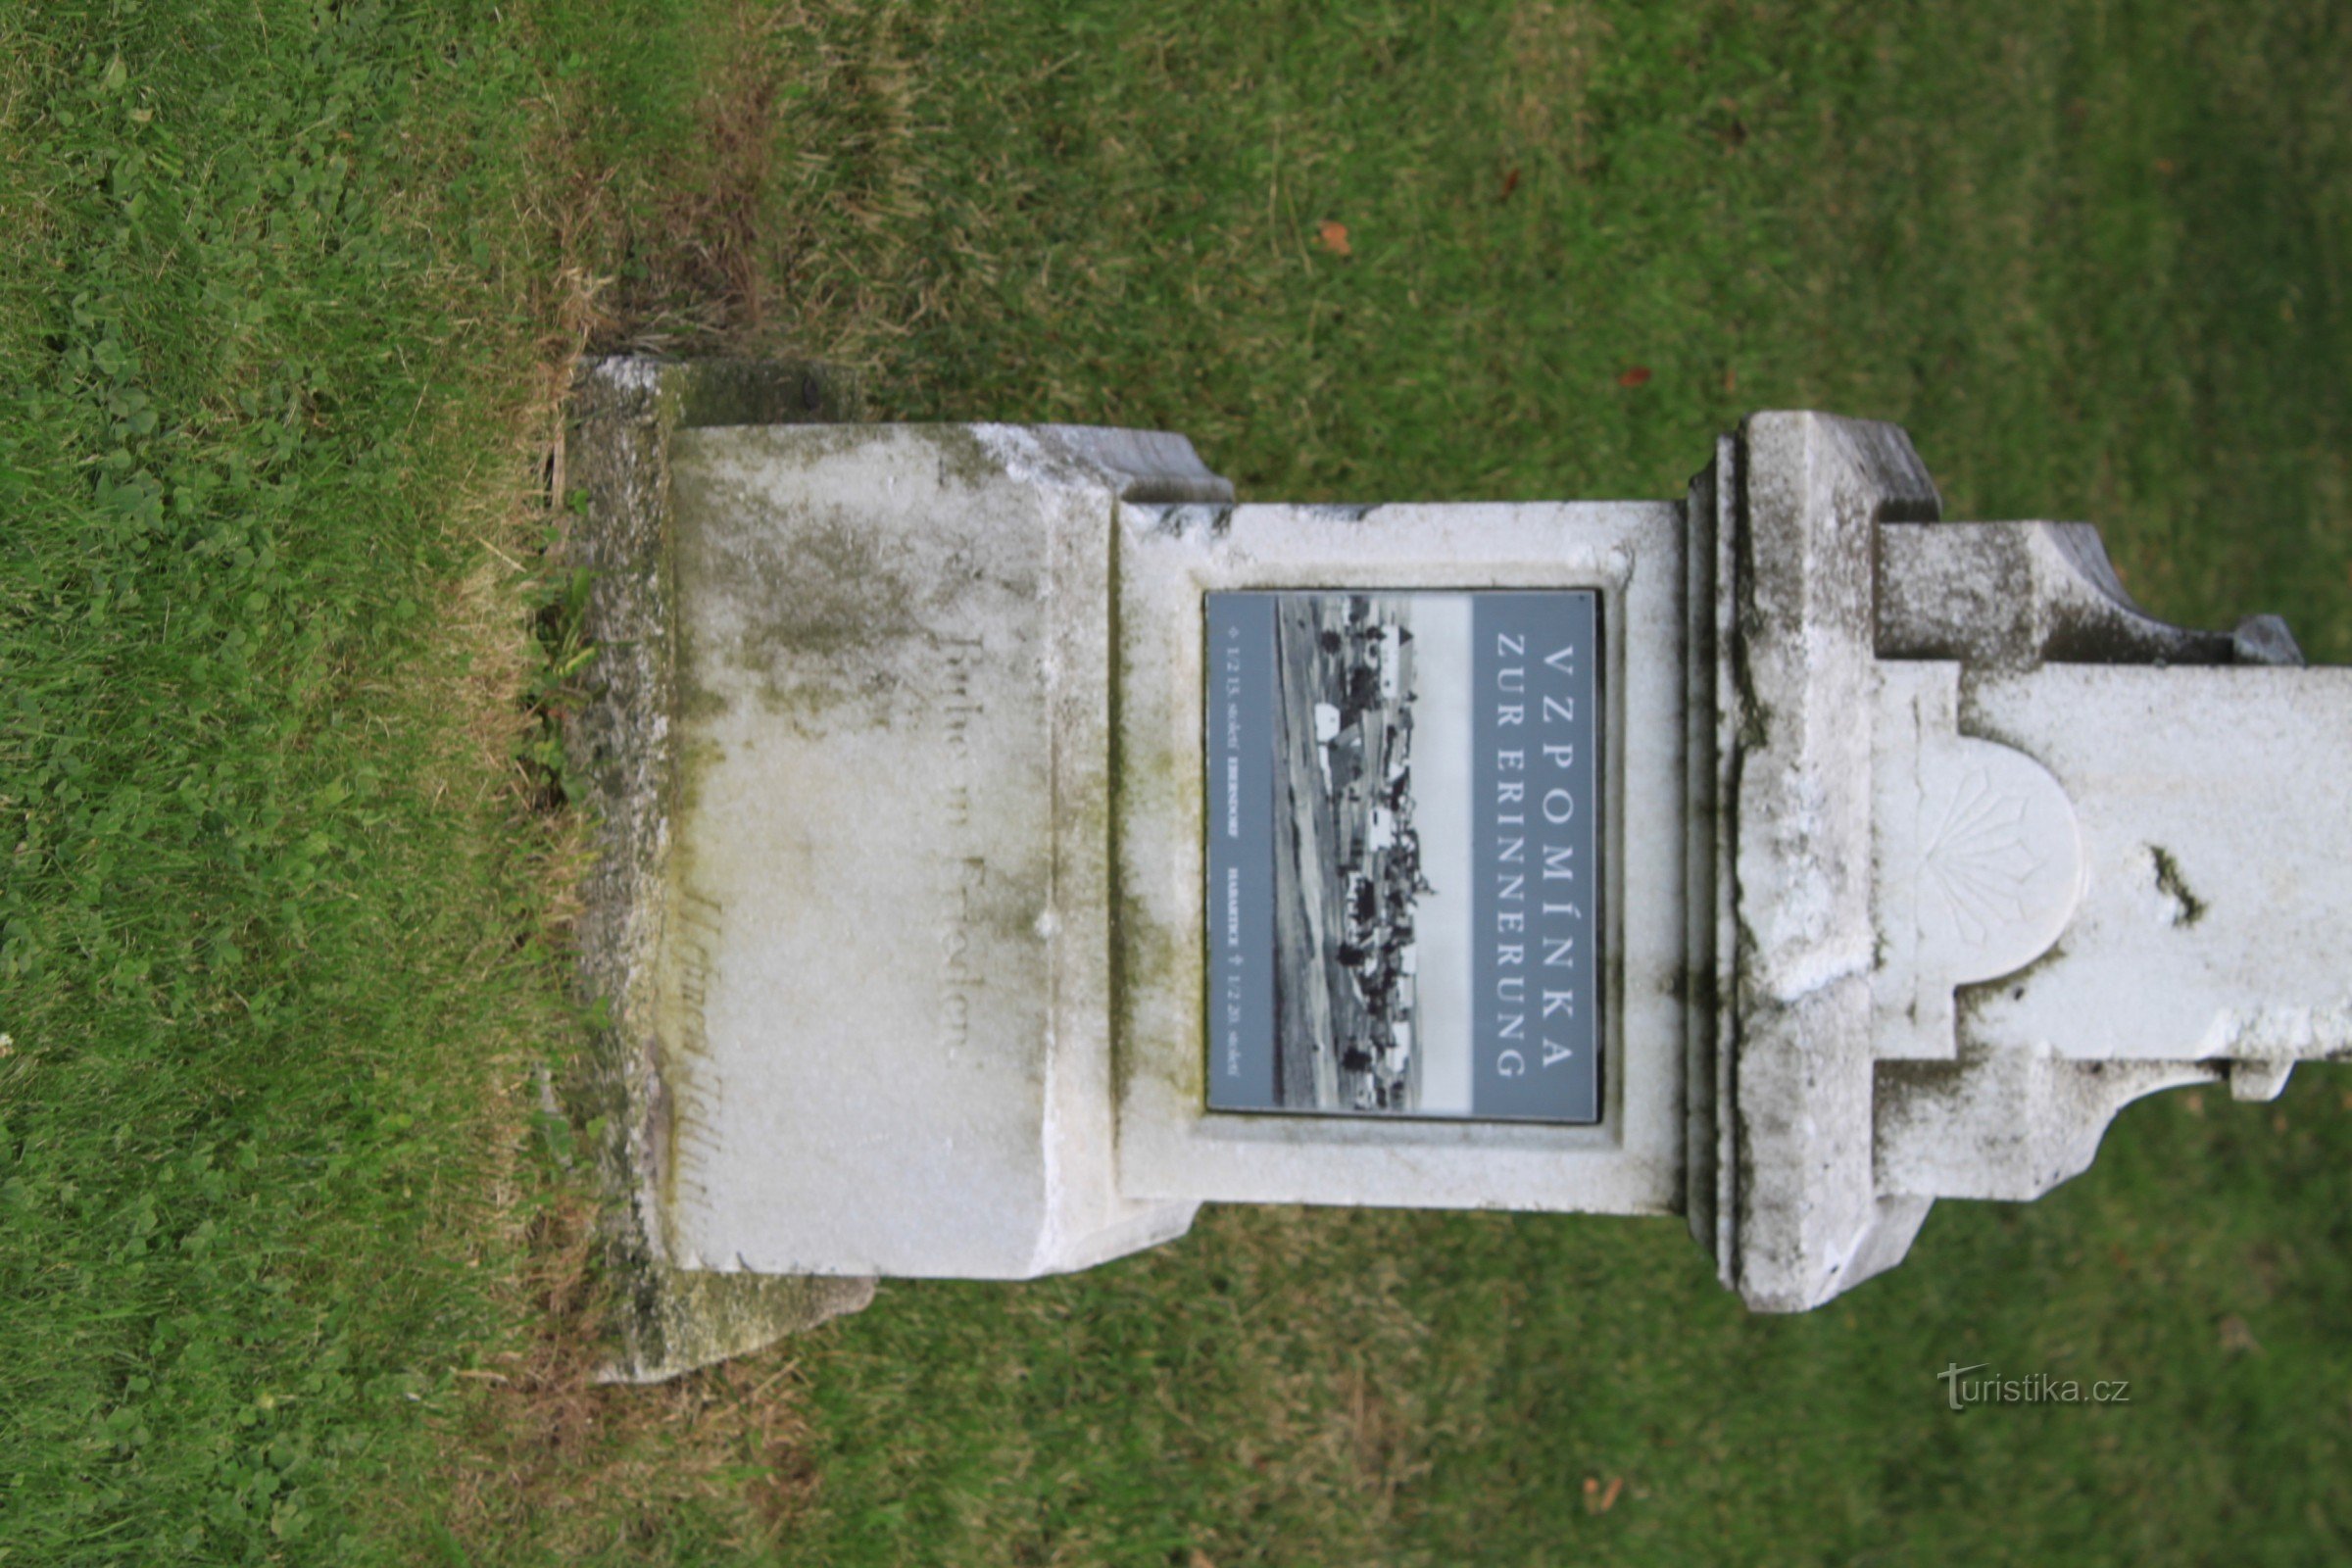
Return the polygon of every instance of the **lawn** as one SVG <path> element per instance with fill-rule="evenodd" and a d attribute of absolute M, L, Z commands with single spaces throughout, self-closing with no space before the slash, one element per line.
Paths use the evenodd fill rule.
<path fill-rule="evenodd" d="M 1252 501 L 1677 496 L 1716 432 L 1752 408 L 1810 406 L 1905 422 L 1958 517 L 2088 517 L 2151 609 L 2205 625 L 2280 612 L 2316 661 L 2352 661 L 2352 13 L 2317 2 L 1864 6 L 914 4 L 640 0 L 611 6 L 46 0 L 0 18 L 0 1562 L 1042 1563 L 2318 1562 L 2352 1555 L 2352 1080 L 2306 1068 L 2275 1106 L 2177 1094 L 2126 1113 L 2092 1170 L 2035 1205 L 1941 1204 L 1903 1268 L 1804 1318 L 1748 1317 L 1672 1222 L 1218 1208 L 1183 1243 L 1081 1276 L 1019 1287 L 888 1283 L 864 1315 L 664 1390 L 593 1389 L 595 1290 L 572 1130 L 538 1107 L 585 1030 L 564 993 L 566 911 L 582 839 L 546 728 L 571 681 L 559 582 L 539 563 L 564 518 L 556 457 L 564 368 L 578 351 L 807 352 L 860 368 L 881 418 L 1089 421 L 1179 429 Z M 2128 1406 L 1944 1410 L 1936 1371 L 1978 1361 L 2009 1374 L 2131 1380 Z"/>

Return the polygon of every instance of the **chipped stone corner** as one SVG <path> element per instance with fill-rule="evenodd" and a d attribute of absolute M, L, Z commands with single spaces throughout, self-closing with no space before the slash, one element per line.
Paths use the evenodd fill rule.
<path fill-rule="evenodd" d="M 676 710 L 670 617 L 669 446 L 677 429 L 716 425 L 861 422 L 866 416 L 862 389 L 853 371 L 810 362 L 671 361 L 626 357 L 583 363 L 574 378 L 566 438 L 565 492 L 587 497 L 560 550 L 564 564 L 592 572 L 582 633 L 600 651 L 590 669 L 591 699 L 565 720 L 565 748 L 578 776 L 587 780 L 599 854 L 584 883 L 576 984 L 587 1002 L 604 1004 L 603 1022 L 564 1089 L 565 1110 L 595 1131 L 605 1255 L 618 1309 L 613 1356 L 601 1375 L 607 1381 L 655 1382 L 747 1351 L 867 1304 L 872 1280 L 759 1276 L 675 1268 L 664 1254 L 657 1202 L 664 1160 L 664 1094 L 657 1042 L 653 970 L 664 905 L 676 771 L 667 716 Z"/>
<path fill-rule="evenodd" d="M 761 1275 L 673 1269 L 641 1257 L 620 1271 L 618 1354 L 595 1373 L 597 1383 L 656 1384 L 718 1362 L 763 1349 L 785 1337 L 866 1307 L 875 1296 L 875 1279 Z"/>
<path fill-rule="evenodd" d="M 1721 791 L 1713 802 L 1728 951 L 1717 1006 L 1716 1050 L 1728 1068 L 1717 1097 L 1718 1268 L 1752 1309 L 1804 1311 L 1901 1259 L 1928 1204 L 1881 1196 L 1873 1181 L 1871 724 L 1874 685 L 1874 533 L 1882 523 L 1936 519 L 1941 500 L 1904 432 L 1892 425 L 1795 411 L 1751 416 L 1708 489 L 1739 498 L 1714 517 L 1719 598 L 1731 608 L 1716 649 Z"/>

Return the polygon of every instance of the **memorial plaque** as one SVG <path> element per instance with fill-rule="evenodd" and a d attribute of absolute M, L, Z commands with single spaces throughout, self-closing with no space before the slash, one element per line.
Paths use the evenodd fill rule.
<path fill-rule="evenodd" d="M 2280 936 L 2343 928 L 2352 885 L 2352 669 L 2310 669 L 2274 617 L 2216 634 L 2158 623 L 2126 598 L 2091 530 L 2068 523 L 1943 523 L 1935 485 L 1898 428 L 1804 412 L 1758 414 L 1725 436 L 1682 502 L 1242 505 L 1179 436 L 1073 427 L 760 424 L 760 389 L 802 397 L 798 376 L 612 360 L 596 369 L 582 442 L 601 693 L 567 743 L 596 786 L 605 852 L 583 935 L 584 974 L 611 1004 L 597 1088 L 619 1110 L 604 1149 L 625 1208 L 615 1254 L 639 1303 L 637 1366 L 677 1365 L 742 1339 L 757 1295 L 714 1294 L 723 1275 L 1019 1279 L 1090 1266 L 1180 1236 L 1206 1200 L 1684 1216 L 1725 1282 L 1758 1310 L 1808 1310 L 1897 1262 L 1937 1199 L 2030 1200 L 2087 1166 L 2119 1107 L 2166 1086 L 2224 1081 L 2239 1099 L 2275 1097 L 2297 1061 L 2352 1058 L 2352 993 L 2338 944 Z"/>
<path fill-rule="evenodd" d="M 1599 595 L 1587 591 L 1286 591 L 1206 594 L 1208 1107 L 1212 1110 L 1585 1123 L 1599 1119 L 1598 890 Z"/>

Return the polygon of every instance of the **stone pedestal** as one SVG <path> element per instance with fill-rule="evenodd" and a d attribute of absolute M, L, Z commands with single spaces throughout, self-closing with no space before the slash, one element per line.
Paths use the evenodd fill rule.
<path fill-rule="evenodd" d="M 1684 1214 L 1727 1283 L 1758 1309 L 1806 1309 L 1899 1259 L 1936 1197 L 2030 1198 L 2085 1165 L 2116 1107 L 2150 1089 L 2226 1076 L 2239 1094 L 2274 1094 L 2292 1061 L 2352 1049 L 2352 975 L 2333 962 L 2342 868 L 2352 860 L 2352 672 L 2304 670 L 2276 620 L 2211 635 L 2163 626 L 2130 605 L 2085 527 L 1940 522 L 1937 493 L 1899 429 L 1807 413 L 1752 416 L 1677 502 L 1485 506 L 1242 507 L 1179 436 L 1112 430 L 648 418 L 676 369 L 615 360 L 591 369 L 582 407 L 592 505 L 579 549 L 616 587 L 594 600 L 607 698 L 574 739 L 603 793 L 608 854 L 588 930 L 590 985 L 612 1002 L 614 1146 L 639 1258 L 674 1281 L 917 1275 L 1011 1279 L 1086 1266 L 1180 1235 L 1203 1200 Z M 1577 893 L 1591 902 L 1598 1099 L 1588 1119 L 1347 1113 L 1417 1102 L 1419 997 L 1410 913 L 1445 894 L 1395 848 L 1412 763 L 1437 801 L 1443 725 L 1439 642 L 1405 660 L 1413 604 L 1500 590 L 1563 594 L 1591 607 L 1592 858 Z M 1375 871 L 1404 891 L 1353 988 L 1373 987 L 1377 1039 L 1315 1042 L 1326 1100 L 1342 1054 L 1360 1101 L 1298 1115 L 1209 1108 L 1210 944 L 1209 875 L 1212 702 L 1205 612 L 1216 596 L 1311 592 L 1329 607 L 1323 639 L 1364 694 L 1314 715 L 1324 779 L 1298 799 L 1390 790 L 1349 884 L 1370 908 Z M 1380 715 L 1385 772 L 1350 783 Z"/>

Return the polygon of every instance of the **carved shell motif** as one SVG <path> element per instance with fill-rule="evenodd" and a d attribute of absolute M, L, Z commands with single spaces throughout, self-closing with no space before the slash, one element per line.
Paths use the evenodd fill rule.
<path fill-rule="evenodd" d="M 1922 754 L 1913 897 L 1920 969 L 1961 984 L 1991 979 L 2022 967 L 2045 951 L 2062 931 L 2081 897 L 2084 862 L 2075 811 L 2062 787 L 2042 765 L 2008 746 L 1958 736 Z"/>

